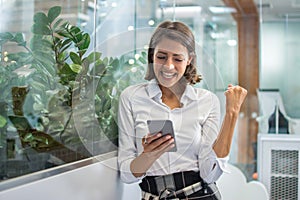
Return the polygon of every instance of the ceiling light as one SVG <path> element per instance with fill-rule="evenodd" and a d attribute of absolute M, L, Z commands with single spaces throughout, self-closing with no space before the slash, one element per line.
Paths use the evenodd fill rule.
<path fill-rule="evenodd" d="M 135 54 L 135 58 L 137 61 L 140 57 L 140 55 L 139 54 Z"/>
<path fill-rule="evenodd" d="M 133 59 L 129 59 L 128 63 L 131 65 L 133 65 L 135 62 L 135 60 Z"/>
<path fill-rule="evenodd" d="M 151 20 L 148 21 L 148 25 L 151 26 L 153 26 L 155 23 L 155 21 L 151 19 Z"/>
<path fill-rule="evenodd" d="M 175 15 L 177 19 L 178 18 L 187 18 L 194 17 L 200 14 L 202 9 L 202 7 L 198 6 L 180 6 L 178 7 L 165 7 L 161 9 L 157 9 L 156 14 L 157 17 L 159 17 L 163 14 L 167 16 L 170 16 Z"/>
<path fill-rule="evenodd" d="M 232 39 L 231 40 L 227 40 L 227 44 L 230 46 L 236 46 L 237 45 L 237 41 Z"/>
<path fill-rule="evenodd" d="M 127 30 L 128 28 L 128 31 L 130 31 L 134 30 L 134 27 L 132 26 L 128 26 Z"/>
<path fill-rule="evenodd" d="M 145 44 L 143 48 L 146 50 L 150 49 L 149 48 L 149 45 L 146 44 L 146 46 Z"/>
<path fill-rule="evenodd" d="M 236 9 L 231 7 L 219 6 L 212 6 L 210 7 L 209 8 L 210 12 L 212 12 L 214 14 L 224 14 L 235 13 L 236 11 Z"/>

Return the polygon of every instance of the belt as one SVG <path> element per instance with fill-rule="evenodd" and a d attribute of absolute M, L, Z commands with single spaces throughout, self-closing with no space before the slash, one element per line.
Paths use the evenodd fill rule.
<path fill-rule="evenodd" d="M 175 197 L 184 198 L 191 194 L 200 190 L 204 187 L 205 187 L 206 183 L 201 179 L 199 172 L 190 171 L 186 171 L 184 172 L 180 172 L 172 174 L 161 176 L 146 176 L 139 185 L 144 194 L 149 193 L 155 196 L 162 198 L 168 197 L 169 200 L 170 198 L 171 197 Z"/>
<path fill-rule="evenodd" d="M 194 184 L 181 189 L 182 190 L 173 191 L 166 188 L 167 189 L 163 190 L 159 196 L 154 195 L 150 193 L 143 191 L 142 192 L 142 199 L 147 200 L 158 200 L 163 199 L 176 200 L 180 200 L 180 196 L 184 195 L 184 197 L 188 197 L 189 195 L 201 190 L 202 188 L 201 183 L 199 182 Z"/>

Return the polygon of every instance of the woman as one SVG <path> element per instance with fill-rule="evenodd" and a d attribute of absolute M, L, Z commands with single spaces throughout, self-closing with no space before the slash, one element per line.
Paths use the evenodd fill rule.
<path fill-rule="evenodd" d="M 240 108 L 248 91 L 239 86 L 229 85 L 225 93 L 226 99 L 226 111 L 221 128 L 219 130 L 220 107 L 218 99 L 213 93 L 203 89 L 193 87 L 194 84 L 200 82 L 201 78 L 197 73 L 196 68 L 195 39 L 191 31 L 184 23 L 167 21 L 160 24 L 151 37 L 148 52 L 148 70 L 145 78 L 149 82 L 129 87 L 121 93 L 119 108 L 119 148 L 118 161 L 122 180 L 127 183 L 140 182 L 143 199 L 220 199 L 220 195 L 214 183 L 224 171 L 232 140 L 234 129 Z M 163 120 L 172 120 L 175 133 L 175 139 L 169 135 L 162 136 L 161 132 L 150 134 L 147 125 L 147 120 Z M 177 151 L 169 152 L 176 145 Z"/>

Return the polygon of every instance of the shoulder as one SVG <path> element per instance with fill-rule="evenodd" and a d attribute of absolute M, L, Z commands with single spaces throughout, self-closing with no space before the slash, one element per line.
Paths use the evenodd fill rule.
<path fill-rule="evenodd" d="M 129 86 L 122 91 L 120 97 L 120 98 L 125 99 L 123 98 L 127 99 L 130 99 L 137 95 L 144 95 L 145 91 L 146 93 L 146 88 L 148 84 L 147 82 L 142 82 L 144 83 L 141 83 Z"/>
<path fill-rule="evenodd" d="M 195 95 L 198 100 L 201 99 L 206 98 L 204 99 L 209 99 L 214 101 L 218 101 L 218 99 L 217 95 L 210 91 L 209 90 L 197 87 L 192 87 L 193 92 L 194 90 Z"/>

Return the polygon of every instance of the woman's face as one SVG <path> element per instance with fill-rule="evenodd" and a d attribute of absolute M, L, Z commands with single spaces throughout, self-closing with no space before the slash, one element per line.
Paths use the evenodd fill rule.
<path fill-rule="evenodd" d="M 177 83 L 183 76 L 187 65 L 189 65 L 191 60 L 189 56 L 187 48 L 180 44 L 180 43 L 170 39 L 164 38 L 159 42 L 155 48 L 154 52 L 153 65 L 155 75 L 160 85 L 167 87 L 171 87 Z"/>

